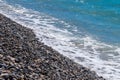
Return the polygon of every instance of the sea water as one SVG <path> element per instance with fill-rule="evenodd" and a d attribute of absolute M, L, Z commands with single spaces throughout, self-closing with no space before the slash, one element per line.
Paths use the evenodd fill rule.
<path fill-rule="evenodd" d="M 91 70 L 95 70 L 98 74 L 104 77 L 108 80 L 120 80 L 120 0 L 0 0 L 0 12 L 13 20 L 29 28 L 33 29 L 36 35 L 39 39 L 39 40 L 52 47 L 59 52 L 65 56 L 66 56 L 78 63 L 83 65 L 91 69 Z"/>

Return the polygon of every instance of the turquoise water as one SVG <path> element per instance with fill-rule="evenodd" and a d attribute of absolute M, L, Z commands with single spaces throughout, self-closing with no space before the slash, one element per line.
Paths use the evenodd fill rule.
<path fill-rule="evenodd" d="M 115 44 L 117 45 L 120 44 L 120 0 L 108 0 L 110 1 L 102 0 L 68 0 L 33 0 L 5 0 L 8 2 L 13 5 L 16 4 L 20 4 L 20 5 L 25 7 L 26 8 L 32 9 L 36 11 L 42 12 L 60 19 L 65 21 L 73 25 L 77 25 L 76 26 L 78 30 L 78 36 L 79 31 L 83 30 L 87 33 L 94 36 L 95 37 L 100 40 L 104 42 Z"/>
<path fill-rule="evenodd" d="M 64 55 L 78 63 L 79 63 L 91 69 L 91 70 L 95 70 L 98 74 L 104 77 L 108 80 L 120 80 L 120 0 L 68 0 L 18 0 L 0 0 L 0 12 L 8 17 L 24 26 L 32 29 L 35 33 L 37 38 L 38 38 L 47 45 L 50 46 Z"/>

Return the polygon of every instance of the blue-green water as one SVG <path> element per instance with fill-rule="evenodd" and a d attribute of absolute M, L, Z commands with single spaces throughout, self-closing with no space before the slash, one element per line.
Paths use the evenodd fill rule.
<path fill-rule="evenodd" d="M 29 28 L 33 29 L 37 37 L 43 42 L 47 45 L 51 46 L 62 54 L 68 57 L 76 62 L 81 64 L 93 70 L 97 71 L 98 74 L 103 76 L 104 77 L 108 80 L 120 80 L 120 28 L 120 0 L 0 0 L 0 12 L 13 20 Z"/>
<path fill-rule="evenodd" d="M 88 33 L 89 34 L 93 35 L 98 38 L 102 41 L 109 43 L 118 44 L 120 44 L 120 0 L 108 0 L 110 1 L 102 0 L 68 0 L 70 1 L 66 0 L 6 0 L 11 4 L 20 4 L 20 5 L 25 7 L 26 8 L 32 9 L 36 11 L 43 12 L 49 15 L 56 17 L 65 21 L 73 25 L 76 25 L 78 30 L 78 32 L 82 29 Z"/>

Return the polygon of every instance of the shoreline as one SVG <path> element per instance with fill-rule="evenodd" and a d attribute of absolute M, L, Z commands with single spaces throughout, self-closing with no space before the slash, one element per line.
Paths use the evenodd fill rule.
<path fill-rule="evenodd" d="M 39 42 L 32 30 L 25 27 L 15 22 L 1 14 L 0 15 L 0 79 L 20 80 L 105 80 L 104 78 L 97 75 L 96 72 L 89 70 L 91 69 L 86 68 L 81 65 L 76 63 L 64 56 L 59 53 L 50 47 L 49 47 L 43 43 Z"/>

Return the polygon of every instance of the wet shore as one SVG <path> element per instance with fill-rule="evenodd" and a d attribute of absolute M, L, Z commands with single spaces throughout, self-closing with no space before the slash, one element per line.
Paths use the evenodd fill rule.
<path fill-rule="evenodd" d="M 19 24 L 0 14 L 0 80 L 106 80 L 100 76 L 99 76 L 93 71 L 80 65 L 65 57 L 50 47 L 46 45 L 44 45 L 44 43 L 39 42 L 32 30 L 25 27 Z"/>

